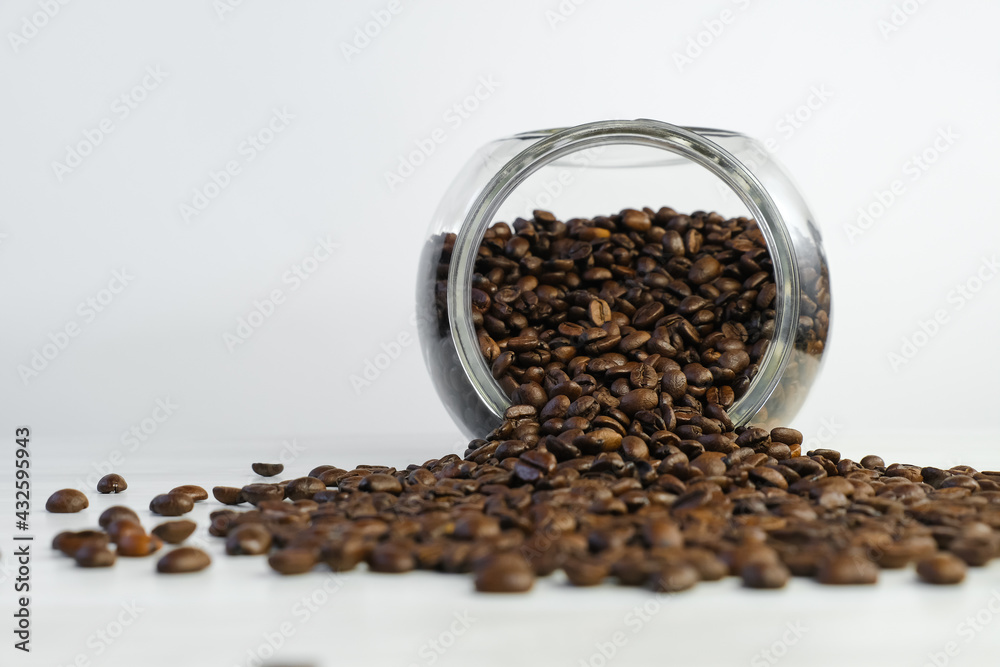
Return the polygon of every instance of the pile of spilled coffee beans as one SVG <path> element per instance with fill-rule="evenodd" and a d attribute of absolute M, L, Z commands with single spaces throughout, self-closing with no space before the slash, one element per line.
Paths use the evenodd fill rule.
<path fill-rule="evenodd" d="M 571 585 L 590 586 L 607 582 L 671 592 L 735 575 L 749 588 L 781 588 L 791 576 L 810 577 L 823 584 L 873 584 L 881 569 L 914 566 L 920 580 L 938 585 L 962 582 L 968 566 L 981 566 L 1000 554 L 1000 472 L 981 472 L 965 465 L 944 469 L 886 462 L 871 454 L 855 462 L 828 448 L 802 452 L 802 433 L 788 427 L 734 427 L 726 412 L 750 385 L 774 329 L 776 291 L 772 266 L 761 234 L 752 220 L 699 212 L 685 216 L 667 208 L 621 211 L 618 215 L 561 222 L 545 211 L 489 229 L 481 246 L 471 293 L 482 352 L 513 403 L 494 432 L 471 442 L 462 457 L 454 453 L 403 469 L 368 464 L 348 470 L 321 464 L 304 477 L 212 489 L 215 500 L 227 506 L 212 512 L 208 533 L 223 540 L 230 556 L 266 556 L 272 569 L 286 575 L 322 568 L 344 572 L 365 563 L 370 571 L 396 573 L 419 569 L 473 574 L 477 591 L 528 592 L 537 578 L 562 570 Z M 118 505 L 101 515 L 100 530 L 60 533 L 53 544 L 83 567 L 111 566 L 117 556 L 144 557 L 194 534 L 195 523 L 173 518 L 147 533 L 132 510 Z M 810 313 L 800 324 L 811 347 L 824 345 L 830 297 L 824 276 L 814 276 Z M 149 509 L 168 518 L 183 515 L 208 495 L 201 487 L 184 486 L 155 497 Z M 212 562 L 203 550 L 185 546 L 166 553 L 156 568 L 161 573 L 198 572 Z M 79 491 L 61 490 L 48 499 L 49 512 L 76 512 L 88 505 Z M 251 468 L 262 476 L 279 475 L 282 466 L 257 462 Z M 97 490 L 120 493 L 127 485 L 117 475 Z M 442 266 L 448 266 L 451 238 L 443 241 Z"/>

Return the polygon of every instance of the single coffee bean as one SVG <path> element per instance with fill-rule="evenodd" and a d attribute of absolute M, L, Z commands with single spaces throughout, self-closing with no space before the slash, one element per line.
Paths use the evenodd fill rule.
<path fill-rule="evenodd" d="M 127 533 L 134 533 L 145 534 L 145 529 L 138 522 L 133 519 L 125 517 L 114 521 L 105 528 L 107 534 L 111 542 L 117 544 L 123 535 Z"/>
<path fill-rule="evenodd" d="M 101 528 L 106 528 L 115 521 L 123 519 L 130 520 L 139 525 L 140 520 L 137 514 L 130 508 L 123 506 L 112 506 L 103 511 L 99 518 L 99 524 Z"/>
<path fill-rule="evenodd" d="M 102 494 L 119 493 L 127 489 L 128 486 L 123 476 L 113 473 L 106 475 L 99 480 L 96 486 L 97 491 Z"/>
<path fill-rule="evenodd" d="M 317 562 L 318 558 L 317 550 L 306 548 L 285 548 L 274 552 L 269 557 L 268 562 L 271 568 L 282 575 L 301 574 L 311 571 Z"/>
<path fill-rule="evenodd" d="M 183 493 L 189 495 L 193 501 L 197 502 L 205 500 L 208 498 L 208 493 L 204 488 L 196 485 L 182 485 L 171 490 L 170 493 Z"/>
<path fill-rule="evenodd" d="M 237 505 L 245 502 L 242 492 L 242 489 L 234 487 L 217 486 L 213 488 L 213 496 L 220 502 L 227 505 Z"/>
<path fill-rule="evenodd" d="M 53 548 L 60 551 L 70 557 L 74 557 L 78 550 L 85 546 L 106 547 L 109 543 L 109 536 L 101 531 L 89 530 L 81 531 L 64 531 L 56 535 L 52 544 Z"/>
<path fill-rule="evenodd" d="M 202 550 L 192 547 L 179 547 L 162 556 L 157 564 L 157 572 L 165 574 L 171 574 L 196 572 L 206 569 L 211 563 L 211 558 Z"/>
<path fill-rule="evenodd" d="M 113 566 L 116 560 L 116 552 L 105 546 L 90 543 L 82 546 L 75 553 L 74 558 L 77 566 L 87 568 L 96 568 Z"/>
<path fill-rule="evenodd" d="M 254 483 L 242 487 L 240 497 L 245 501 L 255 505 L 267 500 L 281 500 L 285 495 L 285 488 L 279 485 L 263 483 Z M 326 485 L 323 485 L 324 490 Z"/>
<path fill-rule="evenodd" d="M 272 477 L 281 474 L 284 469 L 284 465 L 280 463 L 253 463 L 251 467 L 254 473 L 264 477 Z M 310 476 L 314 476 L 310 472 Z"/>
<path fill-rule="evenodd" d="M 771 589 L 784 587 L 790 577 L 790 573 L 784 564 L 779 561 L 753 561 L 745 564 L 740 573 L 744 586 L 751 588 Z"/>
<path fill-rule="evenodd" d="M 533 587 L 535 574 L 530 564 L 517 552 L 506 552 L 490 555 L 485 558 L 476 566 L 475 585 L 477 591 L 492 593 L 527 592 Z"/>
<path fill-rule="evenodd" d="M 819 566 L 815 579 L 820 583 L 832 585 L 859 584 L 875 584 L 878 577 L 878 567 L 862 553 L 854 552 L 842 552 L 834 555 Z"/>
<path fill-rule="evenodd" d="M 144 557 L 152 554 L 159 550 L 162 546 L 162 541 L 158 537 L 149 535 L 144 532 L 136 531 L 128 531 L 120 534 L 117 543 L 117 554 L 121 556 L 130 557 Z"/>
<path fill-rule="evenodd" d="M 946 553 L 938 553 L 920 560 L 917 564 L 916 570 L 920 579 L 926 583 L 946 585 L 961 583 L 965 579 L 967 568 L 966 563 L 957 556 Z"/>
<path fill-rule="evenodd" d="M 263 524 L 255 523 L 246 523 L 237 526 L 226 535 L 226 552 L 230 555 L 259 555 L 268 553 L 272 543 L 272 534 Z"/>
<path fill-rule="evenodd" d="M 650 573 L 647 582 L 647 587 L 655 592 L 664 593 L 680 592 L 694 587 L 701 579 L 698 570 L 689 563 L 681 561 L 668 561 Z"/>
<path fill-rule="evenodd" d="M 563 569 L 570 583 L 574 586 L 595 586 L 600 584 L 610 575 L 610 567 L 608 563 L 591 558 L 579 558 L 575 557 L 567 560 L 563 565 Z"/>
<path fill-rule="evenodd" d="M 157 537 L 167 544 L 175 545 L 183 542 L 193 533 L 197 526 L 194 521 L 186 520 L 175 520 L 161 523 L 152 529 L 151 534 Z"/>
<path fill-rule="evenodd" d="M 318 478 L 302 477 L 289 481 L 284 493 L 285 497 L 293 501 L 312 498 L 315 494 L 326 490 L 326 484 Z"/>
<path fill-rule="evenodd" d="M 153 513 L 163 516 L 179 516 L 191 511 L 194 506 L 194 501 L 191 496 L 185 493 L 173 492 L 157 495 L 150 503 L 149 508 Z"/>
<path fill-rule="evenodd" d="M 367 560 L 370 571 L 385 573 L 399 573 L 411 571 L 416 567 L 416 561 L 413 552 L 412 545 L 394 541 L 387 541 L 376 545 Z"/>
<path fill-rule="evenodd" d="M 63 489 L 53 493 L 48 499 L 46 503 L 46 510 L 51 513 L 75 513 L 81 511 L 89 506 L 89 502 L 86 496 L 80 491 L 73 489 Z"/>
<path fill-rule="evenodd" d="M 402 485 L 396 477 L 391 475 L 376 473 L 363 478 L 359 484 L 358 488 L 363 491 L 376 492 L 374 493 L 382 492 L 396 494 L 402 493 Z"/>

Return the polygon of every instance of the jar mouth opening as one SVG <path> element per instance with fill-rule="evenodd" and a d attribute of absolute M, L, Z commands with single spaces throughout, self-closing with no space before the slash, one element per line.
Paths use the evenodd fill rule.
<path fill-rule="evenodd" d="M 771 256 L 776 289 L 775 328 L 757 373 L 746 392 L 729 411 L 731 419 L 736 426 L 747 424 L 773 393 L 791 357 L 799 314 L 797 265 L 789 233 L 777 207 L 763 186 L 746 166 L 718 144 L 711 141 L 711 137 L 743 137 L 737 132 L 705 128 L 684 128 L 653 120 L 640 119 L 633 121 L 601 121 L 573 127 L 534 131 L 514 135 L 513 140 L 534 142 L 507 162 L 479 192 L 472 202 L 457 236 L 449 269 L 447 307 L 450 329 L 460 363 L 469 381 L 492 413 L 501 418 L 510 400 L 493 377 L 488 363 L 482 354 L 471 316 L 471 284 L 479 246 L 500 205 L 534 172 L 573 153 L 593 147 L 620 144 L 652 147 L 677 156 L 663 163 L 695 163 L 707 169 L 737 195 L 757 222 Z"/>

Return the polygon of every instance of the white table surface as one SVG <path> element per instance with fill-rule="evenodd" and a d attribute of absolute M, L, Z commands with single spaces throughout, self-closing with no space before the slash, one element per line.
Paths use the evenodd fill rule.
<path fill-rule="evenodd" d="M 1000 563 L 972 571 L 963 586 L 937 588 L 917 583 L 912 569 L 883 573 L 878 586 L 836 589 L 796 578 L 782 591 L 743 591 L 737 579 L 701 584 L 687 593 L 669 596 L 609 585 L 587 589 L 572 589 L 559 575 L 540 581 L 528 595 L 494 596 L 475 594 L 470 576 L 427 573 L 388 575 L 356 571 L 339 576 L 321 572 L 286 578 L 272 573 L 262 557 L 229 558 L 222 553 L 222 541 L 207 534 L 207 513 L 221 506 L 213 499 L 198 504 L 191 515 L 200 525 L 192 541 L 206 543 L 214 564 L 203 573 L 168 577 L 154 574 L 156 558 L 122 559 L 112 569 L 82 570 L 50 548 L 51 538 L 60 530 L 95 526 L 104 507 L 124 503 L 136 509 L 149 528 L 159 520 L 146 509 L 152 496 L 184 483 L 239 485 L 252 478 L 249 462 L 275 459 L 281 446 L 274 442 L 155 442 L 130 455 L 121 468 L 130 488 L 118 497 L 88 493 L 91 507 L 75 516 L 45 513 L 44 501 L 52 491 L 69 486 L 115 446 L 109 443 L 50 441 L 36 434 L 33 440 L 33 505 L 30 534 L 35 536 L 31 576 L 32 651 L 29 656 L 12 648 L 14 593 L 12 484 L 5 480 L 0 501 L 0 637 L 0 665 L 181 665 L 212 666 L 453 665 L 528 664 L 561 665 L 833 665 L 996 665 L 1000 649 Z M 424 437 L 410 443 L 297 441 L 307 450 L 286 468 L 286 477 L 302 475 L 320 462 L 348 467 L 361 463 L 404 464 L 448 451 L 438 439 Z M 985 436 L 954 443 L 965 455 L 940 451 L 940 441 L 878 443 L 868 448 L 833 442 L 854 459 L 866 453 L 908 452 L 905 462 L 944 466 L 965 461 L 981 469 L 1000 469 L 1000 445 Z M 281 648 L 270 652 L 267 636 Z"/>

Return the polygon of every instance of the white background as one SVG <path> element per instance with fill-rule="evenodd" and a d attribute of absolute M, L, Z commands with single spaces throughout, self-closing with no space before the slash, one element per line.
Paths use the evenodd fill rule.
<path fill-rule="evenodd" d="M 149 474 L 181 446 L 223 469 L 243 470 L 238 440 L 262 455 L 302 448 L 302 474 L 316 463 L 359 464 L 358 456 L 401 464 L 461 449 L 461 436 L 442 408 L 425 371 L 412 318 L 417 260 L 430 216 L 450 182 L 477 147 L 511 133 L 612 118 L 657 118 L 668 122 L 738 130 L 775 144 L 823 229 L 835 296 L 832 341 L 823 374 L 795 425 L 809 437 L 858 458 L 869 451 L 921 464 L 994 466 L 999 282 L 990 267 L 1000 245 L 996 155 L 1000 149 L 1000 55 L 995 32 L 1000 6 L 990 1 L 708 2 L 512 1 L 500 3 L 402 1 L 384 28 L 368 25 L 388 2 L 232 2 L 231 12 L 208 0 L 153 3 L 75 0 L 45 19 L 39 1 L 8 0 L 0 15 L 0 435 L 28 423 L 51 468 L 36 470 L 38 498 L 87 474 L 118 451 L 126 473 Z M 276 288 L 287 298 L 246 342 L 229 351 L 222 337 Z M 402 184 L 390 189 L 384 176 L 439 127 L 447 138 Z M 371 385 L 356 392 L 350 378 L 400 335 L 411 342 Z M 203 211 L 186 222 L 180 210 L 232 159 L 241 169 Z M 339 246 L 297 290 L 282 276 L 312 253 L 321 238 Z M 73 323 L 81 329 L 37 375 L 24 379 L 18 369 Z M 121 270 L 134 277 L 91 322 L 80 308 Z M 267 126 L 277 108 L 294 117 L 252 161 L 241 145 Z M 54 168 L 106 119 L 112 128 L 69 174 Z M 451 111 L 486 79 L 495 87 L 460 124 Z M 905 339 L 920 345 L 914 357 L 894 368 L 888 355 L 902 352 Z M 144 422 L 150 428 L 135 449 L 122 434 Z M 164 420 L 152 422 L 158 398 L 178 406 Z M 861 208 L 874 212 L 872 225 L 851 237 Z M 938 311 L 943 322 L 927 337 L 920 327 Z M 958 285 L 980 288 L 969 301 L 955 297 Z M 898 193 L 883 210 L 878 203 L 896 180 Z M 915 171 L 913 157 L 926 153 L 934 163 Z M 169 467 L 159 469 L 158 484 L 174 484 Z M 375 36 L 348 48 L 366 26 Z M 126 118 L 120 96 L 135 96 Z"/>

